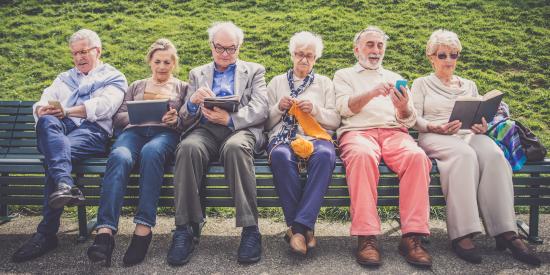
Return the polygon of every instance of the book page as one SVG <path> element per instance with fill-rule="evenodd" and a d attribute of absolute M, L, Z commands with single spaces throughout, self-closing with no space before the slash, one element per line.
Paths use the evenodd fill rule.
<path fill-rule="evenodd" d="M 501 91 L 494 89 L 496 90 L 492 90 L 488 92 L 484 95 L 483 96 L 483 100 L 487 100 L 503 94 Z"/>

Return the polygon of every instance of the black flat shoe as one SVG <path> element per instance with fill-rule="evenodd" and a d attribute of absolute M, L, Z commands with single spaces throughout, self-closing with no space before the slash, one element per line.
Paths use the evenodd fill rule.
<path fill-rule="evenodd" d="M 135 265 L 141 263 L 144 259 L 146 255 L 149 246 L 152 238 L 152 232 L 145 236 L 141 236 L 134 234 L 132 238 L 131 242 L 123 258 L 123 262 L 125 266 L 130 266 Z"/>
<path fill-rule="evenodd" d="M 66 205 L 81 205 L 85 202 L 85 198 L 81 191 L 78 187 L 69 185 L 63 182 L 61 182 L 56 185 L 56 190 L 49 196 L 48 203 L 51 208 L 57 209 L 62 208 Z"/>
<path fill-rule="evenodd" d="M 520 239 L 518 235 L 515 235 L 507 241 L 504 237 L 500 235 L 495 237 L 496 245 L 496 249 L 499 251 L 503 251 L 509 249 L 512 253 L 513 258 L 517 260 L 537 267 L 541 265 L 541 260 L 532 252 L 528 249 L 523 249 L 514 245 L 514 240 Z"/>
<path fill-rule="evenodd" d="M 105 261 L 104 264 L 107 268 L 111 266 L 112 251 L 113 252 L 115 245 L 114 238 L 111 234 L 103 233 L 96 235 L 96 236 L 92 245 L 88 248 L 87 253 L 89 259 L 93 262 Z"/>
<path fill-rule="evenodd" d="M 12 262 L 22 262 L 34 259 L 43 255 L 52 250 L 56 248 L 58 244 L 58 240 L 56 235 L 47 236 L 47 235 L 37 232 L 15 252 L 12 256 Z"/>
<path fill-rule="evenodd" d="M 479 251 L 477 247 L 474 247 L 470 249 L 466 249 L 462 248 L 458 243 L 465 237 L 463 237 L 452 240 L 451 245 L 453 252 L 460 258 L 468 262 L 475 264 L 479 264 L 482 262 L 482 258 Z"/>

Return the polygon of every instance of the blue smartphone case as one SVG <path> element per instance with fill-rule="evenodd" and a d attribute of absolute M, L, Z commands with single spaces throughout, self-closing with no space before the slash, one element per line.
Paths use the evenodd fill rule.
<path fill-rule="evenodd" d="M 401 93 L 403 92 L 399 89 L 402 87 L 405 87 L 406 89 L 407 84 L 407 80 L 397 80 L 395 84 L 395 88 Z"/>

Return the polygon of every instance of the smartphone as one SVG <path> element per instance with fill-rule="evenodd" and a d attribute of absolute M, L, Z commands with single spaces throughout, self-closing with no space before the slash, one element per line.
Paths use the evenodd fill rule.
<path fill-rule="evenodd" d="M 395 87 L 402 95 L 403 93 L 400 88 L 402 87 L 406 88 L 407 84 L 408 81 L 404 79 L 400 80 L 397 80 L 395 84 Z"/>
<path fill-rule="evenodd" d="M 62 114 L 64 112 L 63 108 L 59 101 L 54 100 L 50 100 L 49 102 L 48 100 L 48 104 L 53 106 L 61 110 Z"/>

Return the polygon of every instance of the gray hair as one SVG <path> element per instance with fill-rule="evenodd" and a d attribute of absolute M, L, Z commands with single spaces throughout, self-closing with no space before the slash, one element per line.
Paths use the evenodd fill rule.
<path fill-rule="evenodd" d="M 77 41 L 86 39 L 88 41 L 88 45 L 91 47 L 96 47 L 100 48 L 102 47 L 100 38 L 99 37 L 97 33 L 91 30 L 87 29 L 81 29 L 76 32 L 72 34 L 69 40 L 69 46 L 70 46 L 75 42 Z"/>
<path fill-rule="evenodd" d="M 462 49 L 461 43 L 459 39 L 457 34 L 451 31 L 446 30 L 442 29 L 438 29 L 432 33 L 427 43 L 426 48 L 426 55 L 429 56 L 434 55 L 437 50 L 439 46 L 447 46 L 452 49 L 456 50 L 460 53 Z"/>
<path fill-rule="evenodd" d="M 322 56 L 322 52 L 324 47 L 321 37 L 317 35 L 307 31 L 303 31 L 294 34 L 291 38 L 289 44 L 289 51 L 292 57 L 295 51 L 298 46 L 313 46 L 315 49 L 315 61 Z"/>
<path fill-rule="evenodd" d="M 384 48 L 386 44 L 386 43 L 389 38 L 389 36 L 382 30 L 379 27 L 375 26 L 368 26 L 368 27 L 357 33 L 356 34 L 354 38 L 353 43 L 354 47 L 357 46 L 357 43 L 363 34 L 370 33 L 376 33 L 382 36 L 384 43 Z"/>
<path fill-rule="evenodd" d="M 175 71 L 177 71 L 179 67 L 179 59 L 176 48 L 171 41 L 165 38 L 161 38 L 157 40 L 149 47 L 149 48 L 148 52 L 146 56 L 146 61 L 148 64 L 151 60 L 155 52 L 159 51 L 163 51 L 163 50 L 172 52 L 171 53 L 171 57 L 175 64 Z"/>
<path fill-rule="evenodd" d="M 220 31 L 223 30 L 227 31 L 233 34 L 237 40 L 238 44 L 237 47 L 240 47 L 242 45 L 244 38 L 244 32 L 232 22 L 230 21 L 226 21 L 228 22 L 217 22 L 213 23 L 211 27 L 207 30 L 209 37 L 209 44 L 213 43 L 214 36 Z"/>

